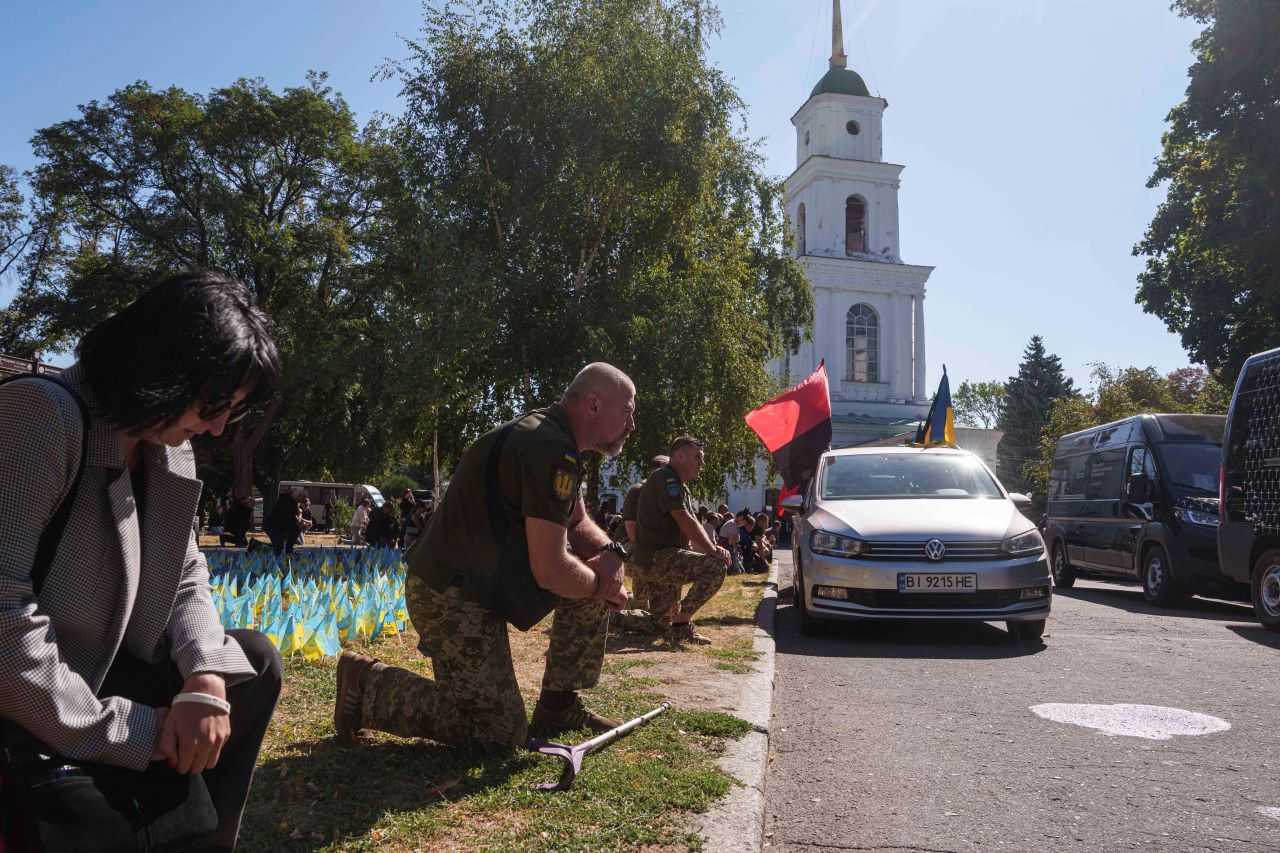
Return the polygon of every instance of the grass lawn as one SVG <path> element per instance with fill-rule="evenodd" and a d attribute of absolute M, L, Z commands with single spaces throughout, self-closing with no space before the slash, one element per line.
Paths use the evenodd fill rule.
<path fill-rule="evenodd" d="M 519 750 L 488 754 L 375 733 L 357 750 L 338 745 L 332 729 L 335 659 L 309 663 L 297 657 L 286 661 L 285 691 L 264 745 L 239 847 L 246 851 L 314 850 L 603 851 L 678 851 L 699 848 L 699 838 L 688 830 L 690 813 L 701 812 L 736 783 L 714 766 L 728 739 L 741 737 L 751 726 L 731 715 L 744 674 L 751 671 L 754 613 L 765 587 L 762 575 L 732 576 L 695 621 L 714 645 L 673 650 L 664 642 L 645 643 L 611 634 L 600 686 L 584 694 L 590 706 L 614 718 L 629 719 L 670 700 L 675 707 L 625 738 L 588 757 L 571 792 L 537 792 L 531 786 L 558 778 L 561 762 Z M 510 631 L 517 674 L 530 708 L 537 694 L 550 621 L 526 633 Z M 416 651 L 416 634 L 410 633 L 357 646 L 389 663 L 429 674 L 429 663 Z M 577 743 L 591 736 L 585 731 L 562 736 L 564 742 Z"/>

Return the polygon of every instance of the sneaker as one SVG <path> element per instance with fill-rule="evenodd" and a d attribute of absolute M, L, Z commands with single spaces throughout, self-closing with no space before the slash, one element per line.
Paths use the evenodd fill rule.
<path fill-rule="evenodd" d="M 645 610 L 624 610 L 613 614 L 610 618 L 610 628 L 617 631 L 629 633 L 655 635 L 662 633 L 652 616 Z"/>
<path fill-rule="evenodd" d="M 351 651 L 344 651 L 339 658 L 336 675 L 337 686 L 334 716 L 334 723 L 338 736 L 352 746 L 358 745 L 362 721 L 364 678 L 368 670 L 379 661 L 374 658 Z"/>
<path fill-rule="evenodd" d="M 546 707 L 539 701 L 532 714 L 530 727 L 546 732 L 561 732 L 586 728 L 596 733 L 603 733 L 622 725 L 620 721 L 601 716 L 584 705 L 580 697 L 575 696 L 573 704 L 564 710 L 553 710 Z"/>
<path fill-rule="evenodd" d="M 691 622 L 686 623 L 674 623 L 671 627 L 670 637 L 673 645 L 681 643 L 690 643 L 698 645 L 709 645 L 712 643 L 711 639 L 699 633 L 695 628 Z"/>

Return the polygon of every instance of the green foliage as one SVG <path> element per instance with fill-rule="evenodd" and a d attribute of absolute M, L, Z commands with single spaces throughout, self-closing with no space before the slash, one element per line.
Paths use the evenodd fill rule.
<path fill-rule="evenodd" d="M 998 475 L 1007 489 L 1017 492 L 1032 490 L 1032 484 L 1023 477 L 1024 465 L 1038 457 L 1042 429 L 1049 418 L 1051 405 L 1056 401 L 1074 396 L 1076 392 L 1072 380 L 1066 377 L 1059 357 L 1046 352 L 1042 338 L 1038 335 L 1032 337 L 1026 349 L 1017 375 L 1005 382 L 1005 400 L 998 423 L 1004 435 L 997 449 Z"/>
<path fill-rule="evenodd" d="M 410 475 L 402 473 L 393 473 L 387 477 L 379 487 L 380 491 L 387 500 L 394 502 L 398 502 L 406 489 L 415 490 L 421 487 Z"/>
<path fill-rule="evenodd" d="M 422 421 L 431 410 L 404 404 L 415 395 L 414 372 L 386 368 L 412 362 L 414 337 L 405 333 L 395 297 L 374 257 L 383 240 L 382 199 L 399 191 L 402 176 L 386 131 L 375 123 L 360 131 L 343 99 L 324 84 L 323 75 L 311 75 L 307 85 L 275 92 L 259 80 L 240 80 L 204 96 L 174 87 L 157 91 L 141 81 L 80 108 L 80 115 L 36 132 L 33 142 L 40 163 L 33 172 L 33 243 L 21 265 L 23 281 L 0 337 L 0 349 L 56 348 L 73 342 L 86 328 L 129 302 L 165 272 L 192 267 L 219 267 L 245 282 L 274 321 L 285 370 L 282 400 L 244 421 L 233 445 L 231 464 L 238 492 L 247 492 L 250 473 L 265 494 L 283 476 L 307 478 L 325 468 L 342 480 L 360 479 L 422 433 Z M 248 465 L 256 450 L 256 473 Z"/>
<path fill-rule="evenodd" d="M 1006 396 L 1005 384 L 996 380 L 988 381 L 970 382 L 963 380 L 952 396 L 953 407 L 957 425 L 990 429 L 996 427 L 1000 420 Z"/>
<path fill-rule="evenodd" d="M 25 229 L 26 221 L 23 197 L 19 189 L 13 168 L 0 163 L 0 275 L 4 275 L 12 265 L 22 254 L 29 241 L 30 233 Z"/>
<path fill-rule="evenodd" d="M 1168 194 L 1133 253 L 1147 257 L 1146 269 L 1139 277 L 1137 301 L 1179 335 L 1193 362 L 1203 363 L 1219 375 L 1234 377 L 1247 355 L 1280 345 L 1280 170 L 1280 153 L 1276 128 L 1280 120 L 1280 5 L 1272 0 L 1174 0 L 1173 10 L 1206 26 L 1193 43 L 1195 56 L 1185 100 L 1170 111 L 1162 151 L 1148 186 L 1168 185 Z"/>
<path fill-rule="evenodd" d="M 1093 385 L 1088 397 L 1073 395 L 1052 402 L 1042 431 L 1036 456 L 1025 465 L 1022 473 L 1041 505 L 1047 492 L 1048 476 L 1055 448 L 1060 438 L 1070 433 L 1144 413 L 1176 413 L 1225 414 L 1230 402 L 1231 390 L 1217 382 L 1201 367 L 1185 367 L 1162 376 L 1155 368 L 1118 368 L 1099 363 L 1093 365 Z"/>
<path fill-rule="evenodd" d="M 422 185 L 431 187 L 448 233 L 430 285 L 467 307 L 472 328 L 455 336 L 456 344 L 482 359 L 484 399 L 467 401 L 465 411 L 479 416 L 457 430 L 465 436 L 519 409 L 553 401 L 582 365 L 604 359 L 630 373 L 638 388 L 637 432 L 624 449 L 623 467 L 634 466 L 666 447 L 673 435 L 689 432 L 708 440 L 706 483 L 732 472 L 747 475 L 759 449 L 742 416 L 777 390 L 764 365 L 796 348 L 812 323 L 811 295 L 790 250 L 779 184 L 764 177 L 759 151 L 741 132 L 743 106 L 729 81 L 707 63 L 705 38 L 718 21 L 706 0 L 478 0 L 464 9 L 427 9 L 422 37 L 411 44 L 412 58 L 386 70 L 401 81 L 408 107 L 401 137 Z"/>
<path fill-rule="evenodd" d="M 351 521 L 354 515 L 354 508 L 351 504 L 340 498 L 336 498 L 329 506 L 328 520 L 332 526 L 332 530 L 343 535 L 349 529 Z"/>

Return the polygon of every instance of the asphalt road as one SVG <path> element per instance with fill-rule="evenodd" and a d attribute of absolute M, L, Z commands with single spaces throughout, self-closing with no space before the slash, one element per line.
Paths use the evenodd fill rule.
<path fill-rule="evenodd" d="M 790 566 L 780 567 L 775 688 L 765 812 L 766 851 L 1065 851 L 1280 851 L 1280 636 L 1260 628 L 1245 605 L 1196 599 L 1184 610 L 1159 610 L 1145 605 L 1139 587 L 1079 581 L 1073 590 L 1056 593 L 1044 643 L 1019 643 L 994 624 L 900 623 L 842 626 L 824 638 L 803 637 L 791 597 Z M 1182 709 L 1222 719 L 1231 729 L 1210 734 L 1156 739 L 1113 735 L 1037 716 L 1029 708 L 1043 703 L 1138 704 Z"/>

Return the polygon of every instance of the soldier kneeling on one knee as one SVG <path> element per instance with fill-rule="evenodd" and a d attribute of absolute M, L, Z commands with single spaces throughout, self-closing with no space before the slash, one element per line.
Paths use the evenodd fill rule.
<path fill-rule="evenodd" d="M 687 484 L 699 474 L 705 463 L 704 443 L 693 436 L 680 436 L 673 441 L 669 454 L 669 463 L 649 476 L 641 488 L 638 500 L 634 560 L 638 572 L 643 573 L 648 591 L 652 631 L 670 634 L 672 641 L 709 644 L 710 640 L 695 629 L 691 622 L 693 615 L 712 598 L 722 585 L 731 557 L 728 551 L 711 540 L 702 524 L 698 522 Z M 688 593 L 680 599 L 685 584 L 691 585 Z"/>

